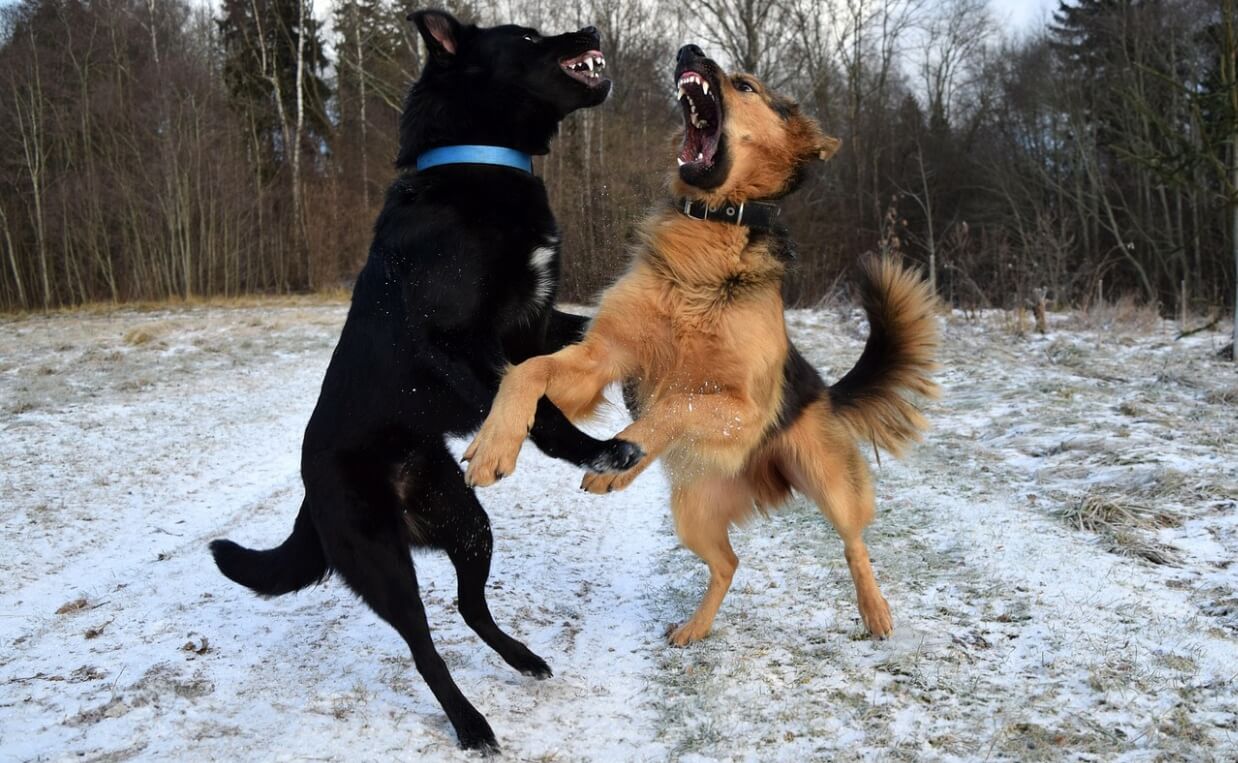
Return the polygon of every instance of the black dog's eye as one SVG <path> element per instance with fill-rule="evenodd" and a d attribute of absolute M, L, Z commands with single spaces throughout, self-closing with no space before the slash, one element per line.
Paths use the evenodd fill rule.
<path fill-rule="evenodd" d="M 755 89 L 752 85 L 745 81 L 741 80 L 736 82 L 736 89 L 742 92 L 754 93 Z"/>
<path fill-rule="evenodd" d="M 528 42 L 533 43 L 538 42 L 538 37 L 533 34 L 526 34 L 522 36 L 522 39 Z"/>

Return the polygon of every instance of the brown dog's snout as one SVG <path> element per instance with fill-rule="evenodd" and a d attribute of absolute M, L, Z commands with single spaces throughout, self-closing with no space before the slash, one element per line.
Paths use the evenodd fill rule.
<path fill-rule="evenodd" d="M 706 57 L 704 51 L 698 46 L 694 44 L 683 45 L 678 52 L 677 57 L 677 63 L 682 66 L 695 60 Z"/>

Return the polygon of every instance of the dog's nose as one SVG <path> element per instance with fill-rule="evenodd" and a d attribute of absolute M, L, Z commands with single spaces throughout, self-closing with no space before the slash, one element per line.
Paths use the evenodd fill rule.
<path fill-rule="evenodd" d="M 684 46 L 679 50 L 677 58 L 678 62 L 683 63 L 687 62 L 695 58 L 704 58 L 706 53 L 698 46 L 694 44 L 689 44 Z"/>
<path fill-rule="evenodd" d="M 588 36 L 598 37 L 599 35 L 598 29 L 594 26 L 588 26 L 580 30 L 581 34 L 590 35 Z"/>

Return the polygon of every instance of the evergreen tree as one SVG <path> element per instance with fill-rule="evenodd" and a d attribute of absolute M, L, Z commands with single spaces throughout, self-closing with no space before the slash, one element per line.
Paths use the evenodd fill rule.
<path fill-rule="evenodd" d="M 273 171 L 291 159 L 286 147 L 291 142 L 296 115 L 298 45 L 304 60 L 303 82 L 304 116 L 301 151 L 318 154 L 329 140 L 331 129 L 326 106 L 331 91 L 324 77 L 328 65 L 321 36 L 321 23 L 307 12 L 304 31 L 299 26 L 300 2 L 310 0 L 223 0 L 223 18 L 217 21 L 225 54 L 223 76 L 233 106 L 246 122 L 246 128 L 260 142 L 263 154 L 259 159 L 268 171 Z"/>

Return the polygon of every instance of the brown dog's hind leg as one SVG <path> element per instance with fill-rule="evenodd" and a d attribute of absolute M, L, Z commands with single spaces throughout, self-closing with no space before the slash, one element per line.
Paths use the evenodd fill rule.
<path fill-rule="evenodd" d="M 874 494 L 869 470 L 851 436 L 833 420 L 819 403 L 807 408 L 793 426 L 783 434 L 779 462 L 794 488 L 814 501 L 842 538 L 845 556 L 856 590 L 859 609 L 866 628 L 875 638 L 885 638 L 893 632 L 893 625 L 889 607 L 876 582 L 862 532 L 874 517 Z"/>
<path fill-rule="evenodd" d="M 708 635 L 717 612 L 730 586 L 739 562 L 729 542 L 729 526 L 732 520 L 746 513 L 751 506 L 751 495 L 737 479 L 710 478 L 687 485 L 672 487 L 672 509 L 677 534 L 683 544 L 709 565 L 710 577 L 708 587 L 696 611 L 688 621 L 670 630 L 669 639 L 673 645 L 684 646 Z"/>

